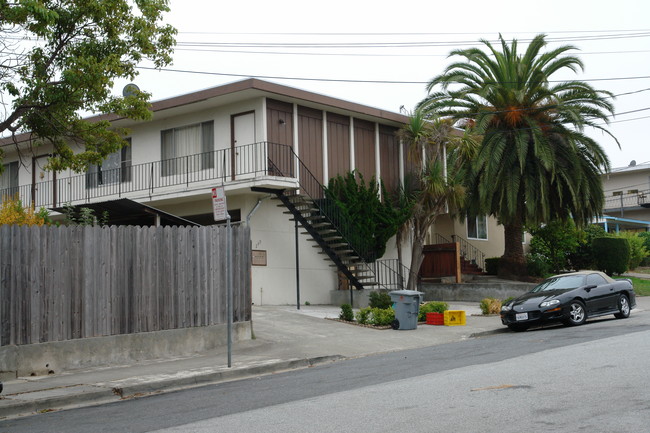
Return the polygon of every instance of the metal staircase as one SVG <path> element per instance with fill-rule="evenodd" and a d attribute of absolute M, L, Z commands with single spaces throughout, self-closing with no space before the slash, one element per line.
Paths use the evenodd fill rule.
<path fill-rule="evenodd" d="M 268 157 L 269 171 L 287 177 L 298 177 L 299 190 L 285 189 L 253 188 L 254 190 L 273 194 L 282 204 L 278 205 L 286 208 L 285 213 L 290 214 L 293 220 L 297 220 L 311 238 L 326 257 L 349 281 L 352 286 L 357 289 L 379 288 L 388 289 L 403 288 L 404 278 L 386 264 L 374 261 L 373 252 L 366 241 L 356 234 L 347 221 L 338 205 L 325 195 L 325 189 L 293 151 L 291 147 L 284 145 L 273 145 L 269 143 L 269 153 Z M 296 168 L 300 176 L 292 176 Z"/>

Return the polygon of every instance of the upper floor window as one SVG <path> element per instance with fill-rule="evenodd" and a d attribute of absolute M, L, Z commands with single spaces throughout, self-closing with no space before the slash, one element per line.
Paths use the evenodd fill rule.
<path fill-rule="evenodd" d="M 127 138 L 128 145 L 115 152 L 108 155 L 101 165 L 91 165 L 88 170 L 86 176 L 86 186 L 89 188 L 105 185 L 131 181 L 131 139 Z"/>
<path fill-rule="evenodd" d="M 614 196 L 620 196 L 622 195 L 622 191 L 615 191 L 611 194 Z"/>
<path fill-rule="evenodd" d="M 488 239 L 487 230 L 487 218 L 484 214 L 483 216 L 472 217 L 468 216 L 467 219 L 467 233 L 468 239 L 475 239 L 486 240 Z"/>
<path fill-rule="evenodd" d="M 182 174 L 200 169 L 214 168 L 214 161 L 212 153 L 214 149 L 214 121 L 209 121 L 198 124 L 176 128 L 169 129 L 161 131 L 161 153 L 162 159 L 161 174 L 164 176 Z"/>
<path fill-rule="evenodd" d="M 14 194 L 17 192 L 18 184 L 18 167 L 18 161 L 17 161 L 6 164 L 3 165 L 3 171 L 0 175 L 0 196 L 9 196 Z"/>

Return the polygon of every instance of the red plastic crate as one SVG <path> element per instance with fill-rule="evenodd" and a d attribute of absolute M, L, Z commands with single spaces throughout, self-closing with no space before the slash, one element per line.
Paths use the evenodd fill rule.
<path fill-rule="evenodd" d="M 444 314 L 442 313 L 430 312 L 431 313 L 426 313 L 426 324 L 433 325 L 438 325 L 443 326 L 444 324 Z"/>

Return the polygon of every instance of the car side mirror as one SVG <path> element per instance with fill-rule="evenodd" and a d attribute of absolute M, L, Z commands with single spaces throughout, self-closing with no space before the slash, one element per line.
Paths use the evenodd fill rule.
<path fill-rule="evenodd" d="M 594 285 L 587 285 L 589 286 L 585 286 L 584 289 L 585 291 L 590 292 L 590 290 L 595 288 L 598 286 Z"/>

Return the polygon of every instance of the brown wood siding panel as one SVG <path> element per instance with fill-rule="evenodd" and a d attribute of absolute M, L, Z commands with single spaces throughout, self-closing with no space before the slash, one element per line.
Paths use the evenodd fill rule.
<path fill-rule="evenodd" d="M 267 99 L 267 138 L 270 143 L 283 144 L 293 147 L 293 108 L 292 104 L 287 103 L 271 99 Z"/>
<path fill-rule="evenodd" d="M 298 107 L 298 126 L 299 148 L 300 158 L 312 175 L 322 184 L 327 183 L 323 176 L 323 129 L 322 112 L 304 107 Z M 306 174 L 300 173 L 301 179 Z"/>
<path fill-rule="evenodd" d="M 404 149 L 404 174 L 405 178 L 417 176 L 417 171 L 418 171 L 414 156 L 409 148 L 405 146 Z"/>
<path fill-rule="evenodd" d="M 350 126 L 348 117 L 332 113 L 327 113 L 328 141 L 328 169 L 330 178 L 340 175 L 344 175 L 350 171 L 350 139 L 349 130 Z"/>
<path fill-rule="evenodd" d="M 376 173 L 375 125 L 371 122 L 354 118 L 354 136 L 355 158 L 355 167 L 358 172 L 362 174 L 367 183 Z"/>
<path fill-rule="evenodd" d="M 397 128 L 388 127 L 380 124 L 379 133 L 380 170 L 382 180 L 386 188 L 390 191 L 395 191 L 399 187 L 400 181 L 400 173 L 399 166 L 400 162 L 399 155 L 399 141 L 396 135 Z"/>

